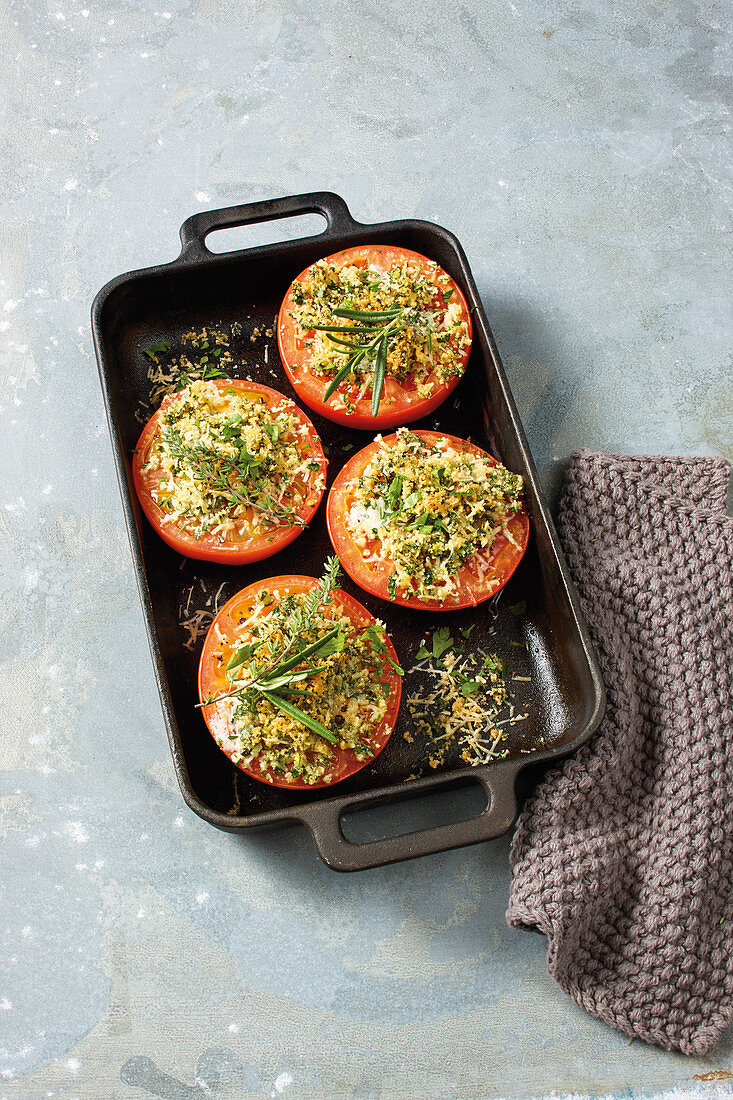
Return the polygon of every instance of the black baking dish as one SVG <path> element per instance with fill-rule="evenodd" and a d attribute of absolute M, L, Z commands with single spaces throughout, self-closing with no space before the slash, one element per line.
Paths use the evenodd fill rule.
<path fill-rule="evenodd" d="M 190 808 L 211 824 L 230 832 L 300 821 L 311 830 L 318 852 L 329 866 L 341 870 L 363 869 L 490 839 L 507 831 L 517 814 L 515 783 L 522 768 L 570 753 L 591 736 L 601 720 L 605 702 L 603 684 L 574 588 L 565 565 L 484 311 L 463 251 L 455 237 L 437 225 L 412 219 L 367 225 L 354 221 L 342 199 L 332 193 L 314 193 L 201 213 L 189 218 L 181 228 L 182 252 L 174 262 L 118 276 L 101 289 L 92 306 L 93 334 L 133 558 L 172 755 L 183 795 Z M 293 395 L 271 334 L 278 307 L 293 277 L 318 257 L 366 241 L 407 247 L 438 261 L 461 286 L 473 311 L 474 344 L 467 372 L 451 400 L 420 425 L 474 439 L 525 479 L 531 534 L 529 547 L 517 572 L 499 596 L 475 609 L 437 614 L 409 611 L 372 599 L 345 579 L 343 586 L 385 621 L 407 668 L 420 640 L 435 626 L 477 624 L 469 644 L 484 644 L 491 629 L 491 648 L 529 676 L 516 685 L 529 716 L 510 737 L 508 758 L 472 769 L 456 761 L 439 772 L 408 781 L 419 759 L 420 746 L 402 738 L 402 717 L 386 749 L 375 761 L 336 788 L 303 793 L 266 786 L 241 773 L 216 746 L 195 706 L 198 655 L 202 641 L 188 650 L 180 621 L 182 605 L 219 606 L 240 588 L 268 575 L 291 573 L 319 575 L 329 550 L 323 504 L 309 529 L 277 557 L 249 566 L 222 566 L 183 558 L 167 546 L 144 521 L 131 482 L 131 456 L 141 429 L 139 411 L 151 391 L 143 349 L 199 326 L 240 323 L 247 362 L 244 374 Z M 480 782 L 487 796 L 486 809 L 475 818 L 360 844 L 347 840 L 340 825 L 343 813 L 429 791 L 460 786 L 470 779 Z M 212 254 L 204 242 L 211 231 L 309 213 L 323 214 L 328 228 L 318 235 L 225 254 Z M 371 439 L 370 433 L 342 428 L 309 413 L 329 452 L 329 485 L 348 454 Z"/>

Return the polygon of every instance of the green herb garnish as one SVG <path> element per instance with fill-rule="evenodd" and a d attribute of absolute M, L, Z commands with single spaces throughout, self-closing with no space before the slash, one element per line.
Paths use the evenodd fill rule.
<path fill-rule="evenodd" d="M 416 655 L 418 660 L 433 658 L 437 660 L 446 652 L 453 647 L 455 643 L 448 627 L 442 627 L 433 632 L 430 651 L 423 643 L 419 648 Z"/>
<path fill-rule="evenodd" d="M 305 726 L 329 742 L 336 745 L 340 741 L 326 727 L 275 692 L 261 689 L 262 696 L 292 718 Z"/>
<path fill-rule="evenodd" d="M 454 645 L 454 640 L 451 635 L 448 627 L 442 627 L 434 632 L 432 638 L 432 655 L 437 660 Z"/>
<path fill-rule="evenodd" d="M 257 478 L 261 463 L 242 446 L 236 458 L 225 454 L 219 448 L 184 443 L 179 430 L 167 426 L 163 431 L 162 436 L 171 456 L 187 466 L 195 480 L 203 483 L 207 492 L 211 492 L 230 505 L 242 505 L 267 516 L 275 525 L 307 527 L 295 509 L 276 500 L 270 494 L 258 489 Z"/>
<path fill-rule="evenodd" d="M 153 344 L 143 350 L 143 354 L 153 362 L 157 361 L 157 355 L 162 352 L 167 351 L 171 346 L 171 342 L 163 340 Z"/>
<path fill-rule="evenodd" d="M 225 670 L 231 689 L 215 697 L 204 699 L 200 705 L 204 706 L 228 699 L 240 699 L 246 708 L 256 713 L 263 699 L 313 733 L 336 746 L 342 741 L 343 733 L 339 728 L 334 732 L 323 724 L 323 713 L 317 718 L 303 707 L 316 698 L 309 683 L 320 673 L 331 672 L 339 680 L 341 668 L 325 662 L 328 657 L 347 651 L 351 631 L 338 622 L 324 630 L 323 608 L 334 601 L 333 592 L 338 583 L 340 569 L 338 559 L 334 556 L 327 560 L 323 575 L 314 588 L 296 600 L 287 595 L 276 612 L 278 633 L 282 629 L 282 637 L 273 656 L 262 657 L 272 652 L 266 635 L 263 641 L 253 641 L 236 649 L 231 656 Z M 384 628 L 378 621 L 357 629 L 359 637 L 364 639 L 375 658 L 376 678 L 386 676 L 389 666 L 400 676 L 404 672 L 390 653 Z M 268 590 L 259 592 L 260 603 L 267 605 Z M 306 643 L 306 639 L 319 631 L 321 635 Z M 372 752 L 367 745 L 356 751 Z M 359 650 L 364 661 L 364 647 Z M 385 692 L 389 696 L 389 683 Z"/>
<path fill-rule="evenodd" d="M 330 398 L 340 384 L 364 360 L 374 363 L 374 375 L 372 385 L 371 416 L 377 417 L 384 384 L 389 341 L 406 327 L 400 323 L 406 311 L 396 306 L 391 309 L 380 311 L 367 311 L 333 307 L 332 313 L 337 317 L 358 322 L 353 325 L 312 325 L 313 330 L 325 332 L 339 354 L 347 355 L 347 359 L 328 384 L 324 392 L 324 402 Z"/>
<path fill-rule="evenodd" d="M 364 634 L 372 651 L 376 656 L 386 660 L 389 664 L 399 676 L 404 676 L 404 669 L 398 664 L 392 658 L 385 643 L 385 631 L 374 623 L 372 623 L 365 629 Z"/>

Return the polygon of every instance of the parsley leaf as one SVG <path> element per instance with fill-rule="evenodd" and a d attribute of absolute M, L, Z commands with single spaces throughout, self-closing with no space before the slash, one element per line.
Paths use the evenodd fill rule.
<path fill-rule="evenodd" d="M 159 353 L 168 350 L 171 346 L 171 342 L 163 340 L 153 344 L 147 348 L 143 350 L 143 354 L 152 361 L 154 361 Z"/>
<path fill-rule="evenodd" d="M 432 653 L 436 660 L 438 659 L 448 650 L 454 645 L 454 640 L 451 635 L 449 627 L 442 627 L 435 631 L 432 638 Z"/>
<path fill-rule="evenodd" d="M 390 654 L 385 641 L 386 637 L 385 631 L 376 624 L 372 622 L 366 629 L 364 633 L 370 648 L 376 656 L 385 659 L 399 676 L 404 676 L 404 671 L 400 665 L 394 661 Z"/>
<path fill-rule="evenodd" d="M 527 600 L 522 600 L 510 606 L 510 611 L 513 616 L 517 617 L 522 615 L 526 612 L 527 604 Z"/>
<path fill-rule="evenodd" d="M 502 659 L 490 654 L 484 658 L 484 666 L 489 673 L 493 673 L 502 678 L 504 674 L 504 665 Z"/>
<path fill-rule="evenodd" d="M 238 465 L 243 472 L 247 471 L 250 467 L 257 467 L 261 465 L 261 461 L 249 453 L 245 446 L 240 450 L 237 462 Z"/>

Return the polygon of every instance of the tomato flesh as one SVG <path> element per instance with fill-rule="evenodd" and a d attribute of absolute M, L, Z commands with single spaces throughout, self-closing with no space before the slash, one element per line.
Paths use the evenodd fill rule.
<path fill-rule="evenodd" d="M 258 383 L 235 379 L 217 379 L 212 382 L 222 391 L 233 390 L 262 402 L 269 408 L 277 407 L 295 418 L 298 432 L 298 448 L 304 458 L 319 465 L 310 481 L 321 482 L 322 488 L 309 490 L 294 511 L 298 521 L 290 525 L 266 527 L 248 535 L 232 534 L 223 540 L 209 533 L 198 536 L 184 526 L 165 521 L 167 513 L 157 502 L 154 494 L 165 475 L 158 469 L 145 470 L 152 447 L 159 435 L 161 416 L 178 394 L 169 395 L 145 426 L 135 450 L 132 467 L 133 481 L 143 512 L 160 537 L 176 551 L 187 557 L 233 565 L 251 563 L 271 556 L 291 543 L 311 520 L 324 494 L 327 462 L 320 439 L 310 420 L 300 408 L 278 391 Z M 295 484 L 302 488 L 304 483 L 299 479 Z M 247 519 L 254 513 L 250 510 Z"/>
<path fill-rule="evenodd" d="M 475 553 L 456 574 L 456 592 L 444 600 L 422 598 L 397 592 L 394 599 L 390 597 L 388 586 L 395 564 L 386 557 L 379 561 L 365 560 L 365 554 L 370 558 L 378 557 L 381 546 L 379 539 L 368 541 L 364 551 L 357 545 L 348 529 L 346 521 L 355 497 L 355 485 L 371 460 L 380 451 L 380 441 L 374 441 L 351 458 L 336 477 L 327 500 L 327 523 L 330 540 L 344 569 L 356 584 L 369 593 L 393 603 L 418 610 L 453 610 L 474 606 L 492 597 L 510 578 L 525 552 L 529 536 L 529 520 L 524 509 L 511 517 L 507 524 L 508 535 L 500 531 L 489 550 Z M 418 430 L 413 433 L 430 446 L 442 439 L 458 450 L 469 451 L 480 456 L 491 465 L 498 465 L 497 460 L 477 446 L 455 437 L 432 431 Z M 399 436 L 393 435 L 381 439 L 381 445 L 395 444 Z"/>
<path fill-rule="evenodd" d="M 453 391 L 462 377 L 470 354 L 472 327 L 470 312 L 464 296 L 457 284 L 445 272 L 426 257 L 409 249 L 378 245 L 362 245 L 341 251 L 325 258 L 327 263 L 337 266 L 376 267 L 385 272 L 406 262 L 419 268 L 422 277 L 436 284 L 436 296 L 430 307 L 444 312 L 447 308 L 437 284 L 437 279 L 448 280 L 447 289 L 442 281 L 441 286 L 449 302 L 459 305 L 461 319 L 466 325 L 469 342 L 456 361 L 456 373 L 445 381 L 433 370 L 422 381 L 433 386 L 430 396 L 420 397 L 415 379 L 410 375 L 403 380 L 386 376 L 378 413 L 374 418 L 371 414 L 371 388 L 359 397 L 359 387 L 342 383 L 326 402 L 323 397 L 331 377 L 313 370 L 307 341 L 314 333 L 301 329 L 292 316 L 294 309 L 293 286 L 306 280 L 313 264 L 299 274 L 286 295 L 279 312 L 277 329 L 279 349 L 284 368 L 298 396 L 310 408 L 329 420 L 349 427 L 376 430 L 395 427 L 427 416 L 440 406 Z M 348 396 L 354 407 L 352 412 L 334 403 L 340 397 Z"/>
<path fill-rule="evenodd" d="M 387 744 L 396 723 L 401 697 L 401 676 L 386 662 L 375 667 L 375 678 L 388 687 L 387 710 L 382 720 L 369 736 L 369 743 L 375 753 L 367 759 L 359 760 L 352 749 L 328 746 L 335 752 L 328 770 L 331 780 L 309 783 L 300 778 L 288 781 L 260 769 L 257 756 L 250 763 L 236 762 L 239 748 L 229 716 L 219 711 L 220 704 L 207 704 L 201 709 L 208 728 L 218 745 L 237 767 L 251 777 L 272 786 L 291 789 L 308 790 L 331 786 L 351 776 L 372 762 Z M 226 675 L 226 666 L 233 652 L 238 648 L 241 624 L 249 618 L 262 590 L 276 591 L 280 596 L 309 592 L 318 584 L 317 578 L 297 575 L 284 575 L 261 580 L 243 589 L 230 599 L 218 613 L 207 634 L 200 659 L 198 681 L 200 701 L 225 694 L 232 686 Z M 363 605 L 340 589 L 332 593 L 337 606 L 356 627 L 368 627 L 376 621 Z M 384 644 L 391 660 L 398 664 L 398 656 L 391 641 L 385 634 Z"/>

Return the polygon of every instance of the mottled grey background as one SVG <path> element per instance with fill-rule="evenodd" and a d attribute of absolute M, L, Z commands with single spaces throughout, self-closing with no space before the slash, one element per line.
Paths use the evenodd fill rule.
<path fill-rule="evenodd" d="M 709 1059 L 687 1060 L 629 1041 L 578 1009 L 546 976 L 544 939 L 505 927 L 508 839 L 360 876 L 338 876 L 321 865 L 303 831 L 240 840 L 213 830 L 186 810 L 175 783 L 134 583 L 89 331 L 89 304 L 98 287 L 121 271 L 173 258 L 179 222 L 196 210 L 317 189 L 337 190 L 361 221 L 417 216 L 446 225 L 461 238 L 476 276 L 545 485 L 554 498 L 563 464 L 574 447 L 731 455 L 729 140 L 731 9 L 728 2 L 557 0 L 230 2 L 224 0 L 8 0 L 0 11 L 3 208 L 0 284 L 0 525 L 1 728 L 0 1099 L 240 1098 L 476 1099 L 571 1093 L 641 1096 L 678 1086 L 691 1096 L 727 1090 L 692 1077 L 733 1066 L 733 1036 Z"/>

